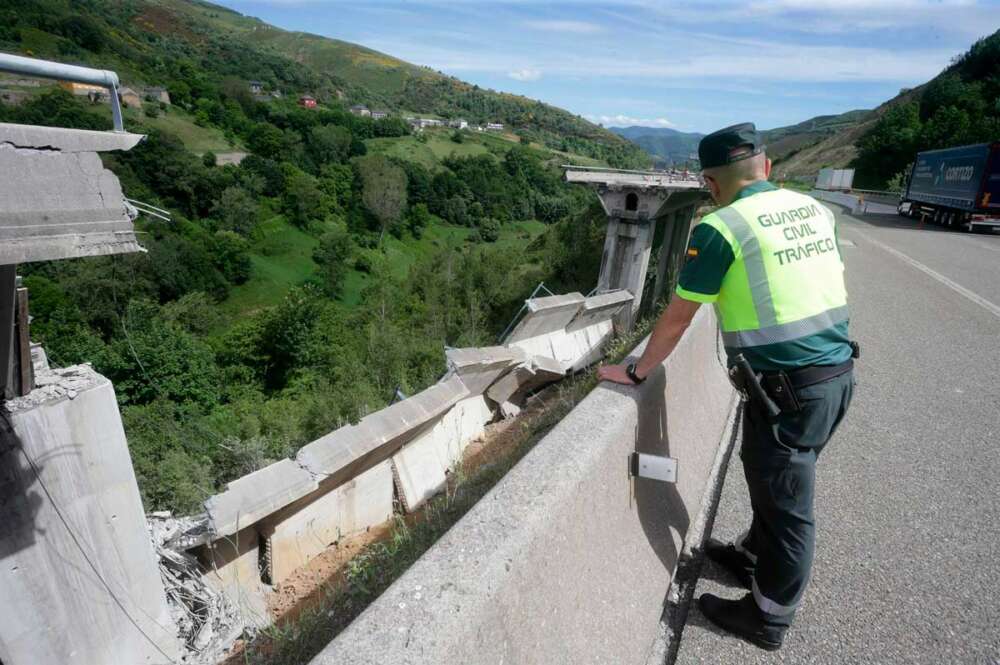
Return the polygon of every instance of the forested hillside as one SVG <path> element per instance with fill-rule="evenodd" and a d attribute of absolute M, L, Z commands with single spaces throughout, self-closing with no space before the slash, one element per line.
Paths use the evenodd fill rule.
<path fill-rule="evenodd" d="M 914 94 L 893 101 L 874 125 L 857 143 L 858 155 L 853 164 L 857 170 L 854 183 L 862 187 L 898 186 L 919 151 L 1000 140 L 1000 30 L 991 36 L 978 41 L 952 65 Z"/>
<path fill-rule="evenodd" d="M 540 279 L 556 290 L 590 290 L 600 261 L 603 215 L 590 193 L 563 183 L 557 164 L 586 158 L 557 152 L 531 140 L 444 129 L 414 134 L 398 114 L 379 120 L 351 115 L 344 106 L 365 93 L 361 84 L 340 79 L 271 48 L 222 37 L 212 22 L 185 23 L 175 8 L 217 14 L 218 21 L 245 21 L 220 7 L 177 2 L 0 2 L 0 50 L 117 69 L 127 85 L 165 85 L 173 104 L 150 102 L 127 113 L 127 129 L 148 137 L 130 152 L 104 155 L 106 164 L 118 175 L 128 196 L 171 210 L 172 222 L 139 219 L 148 253 L 21 266 L 31 297 L 34 338 L 44 344 L 56 366 L 89 361 L 115 384 L 146 509 L 197 510 L 202 499 L 227 481 L 289 454 L 317 436 L 385 405 L 398 388 L 408 395 L 434 382 L 444 371 L 443 346 L 490 345 Z M 41 86 L 17 107 L 0 104 L 0 121 L 98 129 L 110 128 L 109 106 L 89 103 L 54 86 Z M 639 155 L 632 147 L 620 151 L 598 131 L 590 140 L 570 130 L 558 147 L 610 145 L 608 156 Z M 241 147 L 250 153 L 239 165 L 218 165 L 209 145 Z M 247 92 L 250 78 L 283 89 L 284 98 L 260 101 Z M 322 103 L 312 110 L 295 105 L 297 91 L 314 93 Z M 549 124 L 545 140 L 560 138 L 558 126 Z"/>
<path fill-rule="evenodd" d="M 815 176 L 820 167 L 856 167 L 855 185 L 859 187 L 880 188 L 899 185 L 902 176 L 919 151 L 979 142 L 1000 140 L 1000 31 L 978 41 L 940 74 L 929 82 L 911 89 L 902 90 L 899 95 L 876 108 L 872 114 L 813 145 L 804 148 L 790 155 L 776 166 L 776 171 L 795 176 Z"/>

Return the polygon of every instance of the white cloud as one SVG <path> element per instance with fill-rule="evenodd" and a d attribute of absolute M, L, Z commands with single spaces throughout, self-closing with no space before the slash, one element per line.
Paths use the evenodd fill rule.
<path fill-rule="evenodd" d="M 585 115 L 584 117 L 589 121 L 607 126 L 621 127 L 628 126 L 636 126 L 666 128 L 674 128 L 676 125 L 666 118 L 640 118 L 620 114 L 612 116 L 604 115 Z"/>
<path fill-rule="evenodd" d="M 540 79 L 542 75 L 542 72 L 536 69 L 528 67 L 508 72 L 508 76 L 513 79 L 520 81 L 536 81 Z"/>
<path fill-rule="evenodd" d="M 568 20 L 530 20 L 523 23 L 524 26 L 534 30 L 575 34 L 595 34 L 603 31 L 605 29 L 601 25 L 584 21 Z"/>

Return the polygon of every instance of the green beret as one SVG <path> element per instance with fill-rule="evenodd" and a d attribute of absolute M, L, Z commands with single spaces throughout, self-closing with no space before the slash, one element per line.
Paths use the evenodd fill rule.
<path fill-rule="evenodd" d="M 721 129 L 702 138 L 699 144 L 698 152 L 702 169 L 723 166 L 758 154 L 765 148 L 760 142 L 754 123 L 742 123 Z M 731 156 L 730 152 L 741 147 L 750 147 L 751 150 L 737 156 Z"/>

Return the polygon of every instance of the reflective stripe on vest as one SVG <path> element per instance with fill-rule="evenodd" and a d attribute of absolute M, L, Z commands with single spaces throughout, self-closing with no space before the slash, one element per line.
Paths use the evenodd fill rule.
<path fill-rule="evenodd" d="M 816 315 L 788 323 L 775 325 L 760 329 L 722 333 L 724 345 L 730 347 L 738 347 L 757 346 L 782 342 L 814 334 L 848 320 L 849 316 L 847 305 L 822 312 Z"/>
<path fill-rule="evenodd" d="M 772 327 L 778 324 L 768 278 L 758 240 L 746 219 L 738 211 L 731 207 L 726 207 L 716 211 L 716 215 L 723 221 L 742 248 L 743 258 L 758 322 L 761 327 Z"/>

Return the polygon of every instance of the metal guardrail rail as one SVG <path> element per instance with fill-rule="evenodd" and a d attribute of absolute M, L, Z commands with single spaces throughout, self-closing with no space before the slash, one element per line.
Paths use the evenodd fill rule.
<path fill-rule="evenodd" d="M 124 132 L 122 112 L 118 92 L 120 84 L 118 75 L 114 72 L 30 58 L 0 52 L 0 71 L 28 76 L 87 84 L 107 88 L 109 95 L 115 132 Z"/>

